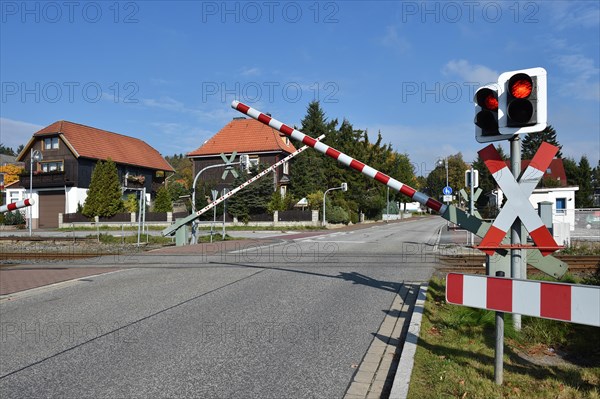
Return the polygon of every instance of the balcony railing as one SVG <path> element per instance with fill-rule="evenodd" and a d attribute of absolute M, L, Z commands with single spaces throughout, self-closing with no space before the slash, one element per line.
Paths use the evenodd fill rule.
<path fill-rule="evenodd" d="M 73 163 L 67 162 L 64 166 L 64 171 L 55 171 L 45 172 L 34 170 L 32 184 L 33 188 L 51 187 L 70 186 L 75 185 L 76 181 L 76 177 L 77 165 Z M 25 170 L 20 176 L 20 182 L 23 187 L 29 187 L 30 175 L 29 170 Z"/>

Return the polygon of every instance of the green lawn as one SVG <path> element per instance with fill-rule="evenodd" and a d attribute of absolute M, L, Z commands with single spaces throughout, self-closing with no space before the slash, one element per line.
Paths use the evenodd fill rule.
<path fill-rule="evenodd" d="M 495 312 L 447 304 L 445 300 L 445 280 L 433 279 L 429 286 L 408 398 L 416 399 L 433 398 L 595 398 L 600 398 L 600 328 L 529 317 L 522 317 L 522 330 L 518 333 L 513 330 L 511 315 L 505 313 L 504 383 L 500 387 L 494 383 Z M 588 279 L 588 283 L 598 284 L 598 272 L 595 279 Z"/>

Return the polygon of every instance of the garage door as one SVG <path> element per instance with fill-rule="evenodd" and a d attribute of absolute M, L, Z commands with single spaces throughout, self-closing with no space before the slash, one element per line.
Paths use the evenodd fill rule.
<path fill-rule="evenodd" d="M 65 193 L 62 191 L 46 191 L 44 192 L 39 192 L 39 208 L 40 212 L 39 219 L 39 228 L 58 228 L 58 213 L 64 213 L 65 205 Z"/>

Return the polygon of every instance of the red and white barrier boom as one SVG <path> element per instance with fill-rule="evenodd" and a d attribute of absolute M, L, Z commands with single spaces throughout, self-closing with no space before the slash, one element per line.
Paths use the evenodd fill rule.
<path fill-rule="evenodd" d="M 179 220 L 174 224 L 168 227 L 162 231 L 162 235 L 165 236 L 170 235 L 183 226 L 195 220 L 200 216 L 235 194 L 241 190 L 269 173 L 281 165 L 288 161 L 308 148 L 308 146 L 303 146 L 268 168 L 262 171 L 236 188 L 217 199 L 198 211 L 190 215 L 183 219 Z M 315 140 L 320 140 L 326 136 L 322 135 Z"/>
<path fill-rule="evenodd" d="M 234 101 L 231 107 L 295 139 L 336 160 L 344 165 L 356 170 L 376 180 L 422 204 L 440 213 L 444 213 L 446 209 L 446 205 L 398 181 L 363 163 L 358 161 L 339 151 L 297 130 L 292 128 L 269 116 L 238 101 Z"/>
<path fill-rule="evenodd" d="M 257 120 L 262 123 L 271 127 L 290 137 L 303 143 L 349 167 L 362 173 L 409 197 L 413 200 L 439 213 L 445 219 L 482 238 L 484 237 L 492 225 L 452 205 L 446 205 L 418 191 L 403 183 L 398 181 L 355 159 L 309 136 L 249 106 L 238 101 L 233 101 L 231 105 L 236 110 Z M 530 249 L 528 253 L 528 263 L 540 270 L 554 277 L 560 277 L 569 269 L 565 263 L 549 255 L 544 257 L 538 249 Z M 505 255 L 507 250 L 498 248 L 495 252 Z M 509 243 L 506 237 L 503 242 Z"/>
<path fill-rule="evenodd" d="M 449 273 L 446 280 L 446 301 L 452 304 L 524 315 L 570 322 L 600 327 L 600 287 L 595 286 L 527 280 Z"/>
<path fill-rule="evenodd" d="M 11 211 L 29 206 L 33 205 L 36 202 L 32 199 L 25 199 L 25 200 L 14 202 L 6 205 L 0 206 L 0 213 L 10 212 Z"/>

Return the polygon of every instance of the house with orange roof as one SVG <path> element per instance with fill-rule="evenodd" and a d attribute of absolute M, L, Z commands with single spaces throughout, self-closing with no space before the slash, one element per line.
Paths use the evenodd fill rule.
<path fill-rule="evenodd" d="M 229 159 L 234 151 L 238 153 L 233 162 L 239 162 L 239 155 L 248 155 L 252 166 L 261 165 L 269 166 L 279 161 L 296 150 L 287 137 L 274 129 L 255 120 L 242 117 L 236 117 L 212 137 L 195 150 L 187 154 L 193 164 L 194 176 L 205 167 L 224 163 L 220 154 L 224 154 Z M 204 171 L 198 181 L 209 181 L 215 183 L 218 190 L 226 187 L 230 188 L 234 178 L 231 173 L 227 173 L 222 180 L 224 169 L 216 168 Z M 289 166 L 286 162 L 274 172 L 273 177 L 274 191 L 279 189 L 282 195 L 285 196 L 289 179 Z"/>
<path fill-rule="evenodd" d="M 47 228 L 58 227 L 58 213 L 75 213 L 79 204 L 83 205 L 86 198 L 93 170 L 98 161 L 110 159 L 116 163 L 120 180 L 124 191 L 145 187 L 147 192 L 152 196 L 164 182 L 168 172 L 175 172 L 171 166 L 158 151 L 140 139 L 68 121 L 57 121 L 35 133 L 18 156 L 17 160 L 25 164 L 25 172 L 21 175 L 19 184 L 7 190 L 10 202 L 26 198 L 30 187 L 31 151 L 40 151 L 42 160 L 33 162 L 31 186 L 35 204 L 32 208 L 32 228 Z"/>

